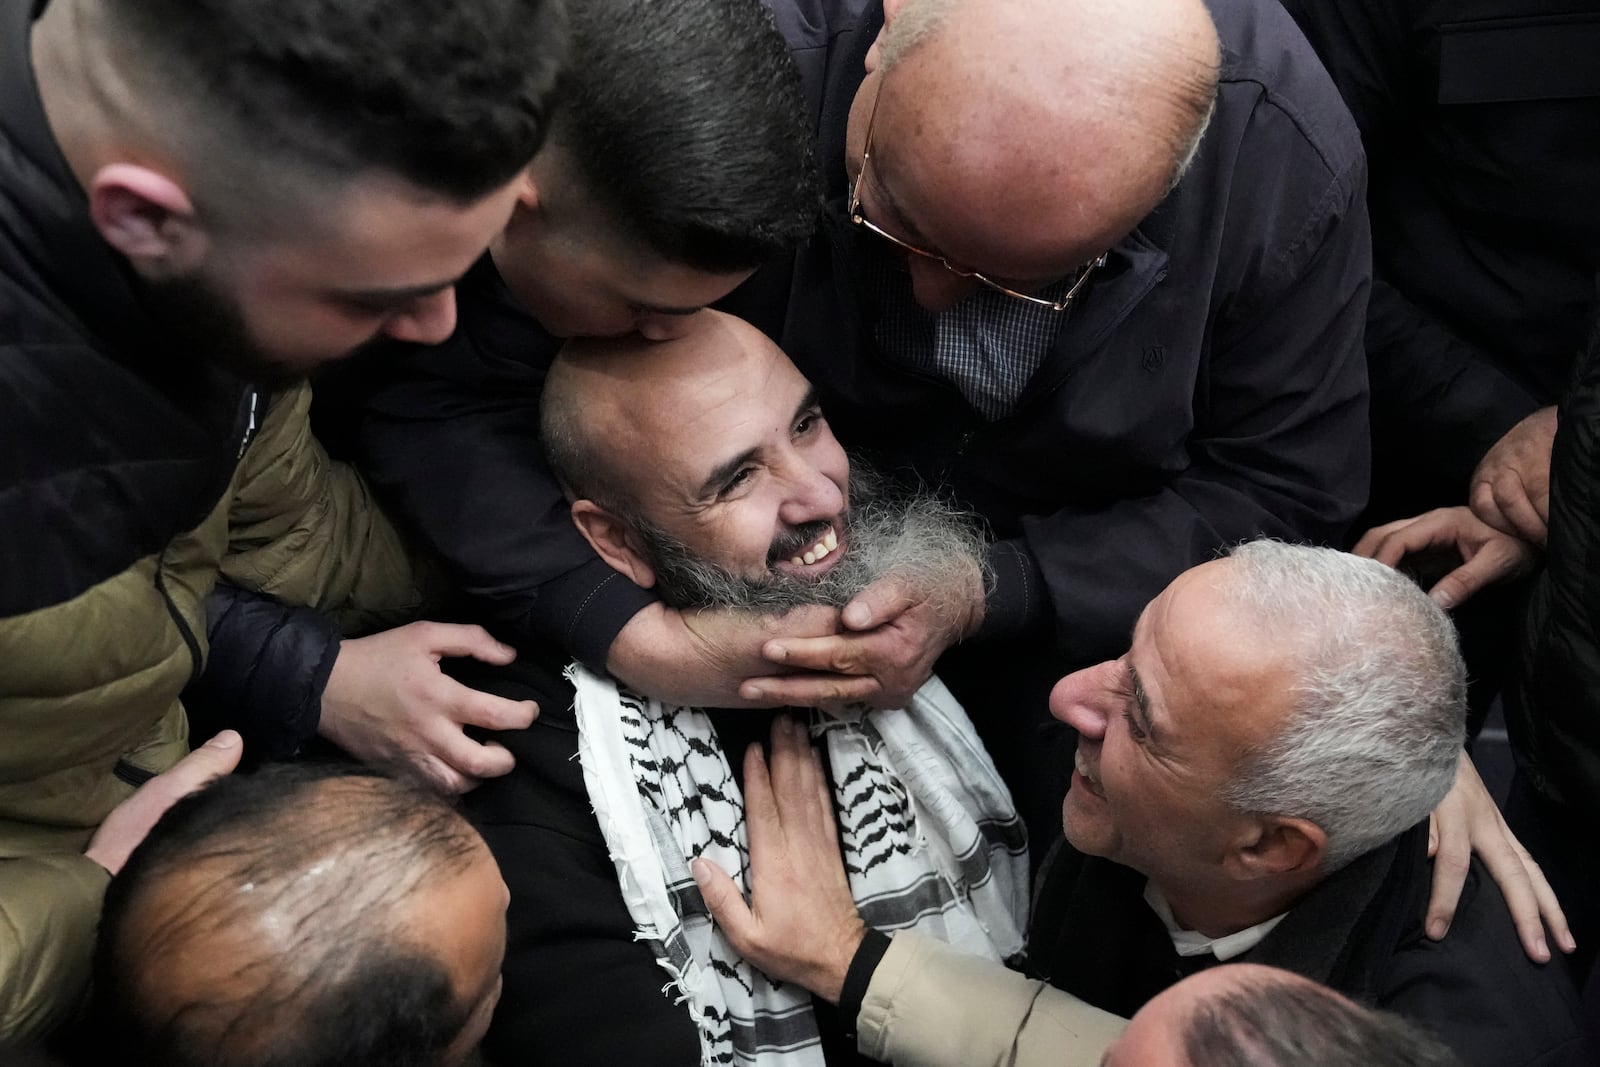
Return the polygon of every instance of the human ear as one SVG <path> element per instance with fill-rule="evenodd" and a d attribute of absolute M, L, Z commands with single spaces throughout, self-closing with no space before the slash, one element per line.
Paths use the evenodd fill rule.
<path fill-rule="evenodd" d="M 1309 874 L 1320 866 L 1327 854 L 1327 835 L 1318 825 L 1302 818 L 1268 816 L 1252 822 L 1250 828 L 1235 844 L 1223 862 L 1228 874 L 1238 880 L 1251 880 L 1290 874 Z"/>
<path fill-rule="evenodd" d="M 197 269 L 209 250 L 209 237 L 199 221 L 190 197 L 178 183 L 155 170 L 121 162 L 100 168 L 91 179 L 88 189 L 90 215 L 103 239 L 132 263 L 142 276 L 163 279 L 184 274 Z"/>
<path fill-rule="evenodd" d="M 883 34 L 891 22 L 898 14 L 908 0 L 883 0 L 883 26 L 872 42 L 864 60 L 864 68 L 867 73 L 872 73 L 879 65 L 881 54 Z"/>
<path fill-rule="evenodd" d="M 609 565 L 626 576 L 641 588 L 650 589 L 657 579 L 653 569 L 636 546 L 634 531 L 622 520 L 591 500 L 578 500 L 571 504 L 572 519 L 580 532 L 600 557 Z"/>

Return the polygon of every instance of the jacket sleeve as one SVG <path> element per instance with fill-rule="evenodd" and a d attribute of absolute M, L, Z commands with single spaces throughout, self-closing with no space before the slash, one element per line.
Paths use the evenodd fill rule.
<path fill-rule="evenodd" d="M 245 757 L 251 765 L 293 758 L 315 736 L 320 721 L 321 697 L 340 648 L 341 633 L 332 618 L 319 611 L 248 591 L 224 582 L 217 585 L 206 601 L 209 654 L 204 672 L 184 691 L 183 701 L 190 723 L 190 735 L 199 741 L 229 727 L 243 736 Z"/>
<path fill-rule="evenodd" d="M 874 972 L 857 1019 L 859 1050 L 868 1057 L 901 1067 L 1095 1067 L 1127 1023 L 1039 980 L 1029 979 L 993 961 L 963 953 L 933 939 L 904 931 L 897 933 Z"/>
<path fill-rule="evenodd" d="M 332 461 L 312 434 L 309 418 L 311 387 L 303 385 L 273 398 L 258 436 L 246 452 L 234 480 L 229 519 L 229 547 L 220 569 L 223 577 L 236 585 L 332 613 L 343 632 L 367 632 L 414 619 L 424 603 L 423 570 L 414 560 L 407 544 L 377 504 L 366 482 L 351 465 Z"/>
<path fill-rule="evenodd" d="M 1291 203 L 1276 205 L 1279 232 L 1294 232 L 1293 242 L 1269 247 L 1272 269 L 1250 268 L 1208 327 L 1210 349 L 1197 368 L 1186 465 L 1155 489 L 1106 502 L 1073 505 L 1021 520 L 1022 537 L 1008 544 L 1017 555 L 1036 561 L 1054 612 L 1059 645 L 1073 663 L 1089 663 L 1119 655 L 1138 613 L 1176 574 L 1216 556 L 1220 547 L 1259 536 L 1338 544 L 1367 501 L 1370 462 L 1367 378 L 1362 339 L 1371 274 L 1369 233 L 1363 197 L 1364 173 L 1358 152 L 1346 171 L 1334 174 L 1312 209 Z M 1015 623 L 1031 571 L 1014 565 L 998 566 L 983 637 Z"/>
<path fill-rule="evenodd" d="M 24 1041 L 42 1036 L 71 1017 L 88 985 L 98 918 L 109 876 L 102 867 L 82 855 L 55 855 L 0 859 L 0 1009 L 0 1039 Z"/>
<path fill-rule="evenodd" d="M 419 350 L 390 358 L 366 373 L 374 377 L 360 403 L 357 456 L 364 472 L 427 550 L 440 560 L 454 586 L 464 592 L 502 635 L 516 644 L 551 644 L 602 671 L 613 639 L 634 614 L 657 599 L 602 562 L 574 527 L 561 488 L 545 462 L 539 441 L 538 404 L 545 368 L 456 346 L 448 350 Z"/>

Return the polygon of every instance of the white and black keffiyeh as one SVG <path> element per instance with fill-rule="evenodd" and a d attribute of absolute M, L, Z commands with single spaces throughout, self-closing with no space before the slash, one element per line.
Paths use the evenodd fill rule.
<path fill-rule="evenodd" d="M 738 957 L 712 923 L 688 864 L 702 854 L 730 873 L 748 893 L 748 851 L 742 798 L 709 716 L 699 709 L 671 706 L 634 694 L 610 679 L 573 665 L 580 754 L 585 781 L 639 938 L 647 941 L 698 1028 L 704 1065 L 807 1067 L 824 1063 L 810 998 L 801 988 L 773 981 Z M 975 953 L 1002 960 L 1021 953 L 1027 901 L 1026 835 L 1009 796 L 970 721 L 937 678 L 918 691 L 909 708 L 832 717 L 813 712 L 812 735 L 826 745 L 851 890 L 867 924 L 881 930 L 915 929 Z"/>

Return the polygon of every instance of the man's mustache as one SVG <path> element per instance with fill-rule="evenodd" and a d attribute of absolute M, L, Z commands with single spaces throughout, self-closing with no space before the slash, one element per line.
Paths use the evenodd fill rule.
<path fill-rule="evenodd" d="M 775 538 L 767 556 L 767 564 L 769 568 L 784 560 L 788 560 L 800 555 L 813 544 L 823 537 L 834 523 L 826 520 L 817 520 L 794 527 Z"/>

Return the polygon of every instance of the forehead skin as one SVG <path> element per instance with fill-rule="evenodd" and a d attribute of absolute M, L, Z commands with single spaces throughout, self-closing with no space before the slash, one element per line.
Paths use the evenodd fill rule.
<path fill-rule="evenodd" d="M 651 520 L 660 519 L 650 511 L 662 500 L 684 501 L 717 466 L 763 438 L 773 428 L 763 424 L 775 402 L 786 421 L 809 390 L 809 384 L 779 348 L 754 327 L 735 317 L 709 310 L 695 313 L 683 335 L 660 343 L 631 339 L 595 346 L 573 360 L 571 370 L 579 372 L 579 398 L 595 430 L 587 436 L 605 451 L 601 460 L 622 480 Z M 649 463 L 634 462 L 635 457 L 650 457 Z"/>
<path fill-rule="evenodd" d="M 1232 773 L 1244 753 L 1270 740 L 1283 727 L 1292 703 L 1289 690 L 1294 681 L 1293 648 L 1282 636 L 1271 634 L 1228 598 L 1225 592 L 1233 564 L 1218 559 L 1184 573 L 1147 607 L 1138 624 L 1128 661 L 1149 697 L 1152 720 L 1164 750 L 1219 781 Z"/>

